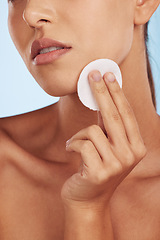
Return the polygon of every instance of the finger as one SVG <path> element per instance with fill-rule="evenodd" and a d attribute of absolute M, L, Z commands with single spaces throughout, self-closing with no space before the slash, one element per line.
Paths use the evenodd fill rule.
<path fill-rule="evenodd" d="M 103 121 L 102 116 L 100 112 L 101 111 L 97 111 L 98 119 L 98 125 L 102 130 L 106 136 L 107 137 L 108 137 L 107 134 L 106 129 L 105 129 Z"/>
<path fill-rule="evenodd" d="M 108 76 L 111 77 L 111 74 L 115 80 L 114 74 L 110 73 L 106 73 L 103 77 L 106 83 L 110 94 L 118 110 L 120 115 L 123 122 L 124 127 L 126 132 L 126 134 L 131 145 L 142 142 L 142 140 L 137 122 L 133 111 L 121 88 L 116 80 L 111 82 L 109 81 L 108 80 Z"/>
<path fill-rule="evenodd" d="M 68 151 L 74 151 L 81 154 L 82 159 L 84 162 L 85 166 L 86 166 L 91 169 L 96 168 L 100 169 L 98 168 L 102 167 L 102 161 L 99 155 L 91 141 L 87 140 L 71 139 L 70 140 L 68 144 L 67 142 L 66 149 Z"/>
<path fill-rule="evenodd" d="M 97 178 L 102 181 L 106 180 L 108 176 L 118 175 L 122 173 L 123 167 L 120 161 L 117 160 L 113 154 L 112 158 L 108 158 L 109 161 L 103 163 L 100 156 L 91 141 L 87 140 L 79 140 L 73 139 L 75 140 L 70 140 L 70 141 L 67 147 L 66 146 L 67 151 L 74 151 L 80 153 L 82 158 L 83 163 L 80 167 L 79 172 L 84 176 L 90 176 L 95 182 Z"/>
<path fill-rule="evenodd" d="M 89 82 L 93 93 L 95 97 L 101 113 L 105 129 L 109 138 L 111 143 L 113 142 L 114 144 L 119 146 L 120 143 L 127 143 L 128 141 L 124 127 L 122 120 L 117 108 L 114 103 L 108 90 L 107 86 L 102 77 L 100 77 L 100 81 L 94 81 L 94 74 L 101 74 L 97 71 L 92 71 L 89 75 Z"/>
<path fill-rule="evenodd" d="M 115 156 L 112 150 L 109 142 L 107 138 L 101 128 L 97 125 L 93 125 L 85 129 L 83 129 L 81 130 L 70 139 L 71 143 L 74 140 L 89 140 L 93 145 L 97 151 L 100 157 L 101 161 L 102 161 L 106 164 L 112 162 L 115 157 Z"/>

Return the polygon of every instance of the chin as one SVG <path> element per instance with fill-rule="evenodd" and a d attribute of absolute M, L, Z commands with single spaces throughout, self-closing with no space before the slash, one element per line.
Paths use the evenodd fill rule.
<path fill-rule="evenodd" d="M 40 87 L 46 92 L 46 93 L 52 96 L 57 97 L 61 97 L 72 94 L 77 93 L 77 81 L 75 84 L 75 81 L 71 83 L 71 80 L 69 84 L 68 82 L 67 84 L 63 82 L 63 83 L 59 81 L 57 82 L 59 83 L 55 83 L 55 80 L 53 84 L 53 82 L 50 84 L 46 84 Z"/>
<path fill-rule="evenodd" d="M 46 73 L 46 69 L 43 73 L 43 71 L 39 71 L 39 73 L 36 72 L 32 75 L 34 75 L 34 78 L 43 90 L 48 94 L 52 96 L 59 97 L 69 95 L 77 92 L 77 84 L 79 77 L 81 71 L 76 69 L 69 70 L 64 71 L 57 69 L 53 71 L 53 66 L 51 70 L 50 68 Z"/>
<path fill-rule="evenodd" d="M 47 91 L 43 90 L 49 95 L 55 97 L 63 97 L 69 95 L 71 95 L 77 93 L 77 90 L 73 91 L 69 91 L 63 92 L 65 91 L 61 91 L 57 92 L 59 91 L 54 92 L 56 91 L 50 91 L 52 90 L 48 91 Z"/>

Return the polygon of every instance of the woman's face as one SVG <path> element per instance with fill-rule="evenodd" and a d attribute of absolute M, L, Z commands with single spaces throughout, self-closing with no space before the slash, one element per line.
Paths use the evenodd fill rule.
<path fill-rule="evenodd" d="M 134 18 L 134 1 L 128 0 L 13 0 L 9 2 L 9 11 L 8 22 L 10 34 L 15 45 L 30 72 L 42 88 L 51 95 L 56 96 L 61 96 L 70 94 L 76 92 L 76 88 L 79 75 L 85 65 L 94 60 L 100 58 L 108 58 L 113 60 L 119 64 L 125 59 L 131 48 L 133 36 Z M 68 52 L 57 59 L 46 64 L 38 65 L 33 64 L 33 61 L 31 57 L 31 47 L 34 40 L 43 38 L 48 38 L 65 43 L 72 47 Z"/>

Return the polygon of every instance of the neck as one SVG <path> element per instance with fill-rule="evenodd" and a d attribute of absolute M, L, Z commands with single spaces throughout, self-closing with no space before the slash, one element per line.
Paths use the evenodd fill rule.
<path fill-rule="evenodd" d="M 137 120 L 141 135 L 146 145 L 147 149 L 153 150 L 159 146 L 160 139 L 160 135 L 157 130 L 160 126 L 160 119 L 153 104 L 150 86 L 149 85 L 149 81 L 147 71 L 147 60 L 146 53 L 145 44 L 142 38 L 141 28 L 136 28 L 135 31 L 133 43 L 131 50 L 128 56 L 125 60 L 120 66 L 122 72 L 123 80 L 123 91 L 133 110 Z"/>
<path fill-rule="evenodd" d="M 73 136 L 75 134 L 82 129 L 87 127 L 93 124 L 97 124 L 97 112 L 91 110 L 85 107 L 80 101 L 78 97 L 77 93 L 71 95 L 65 96 L 61 98 L 60 99 L 58 103 L 59 107 L 59 119 L 60 129 L 62 130 L 61 133 L 62 134 L 64 139 L 67 140 Z"/>

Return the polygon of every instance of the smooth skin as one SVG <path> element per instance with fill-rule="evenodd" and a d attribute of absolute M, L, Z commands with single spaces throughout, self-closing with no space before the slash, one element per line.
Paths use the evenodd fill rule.
<path fill-rule="evenodd" d="M 147 152 L 139 131 L 137 123 L 134 114 L 119 85 L 114 76 L 111 76 L 111 73 L 105 74 L 103 79 L 99 72 L 92 72 L 92 75 L 89 74 L 90 85 L 99 107 L 101 116 L 99 118 L 101 121 L 100 126 L 104 125 L 103 129 L 97 125 L 93 125 L 80 131 L 67 141 L 66 149 L 70 152 L 73 151 L 81 154 L 82 161 L 80 171 L 66 181 L 62 189 L 62 198 L 65 206 L 66 216 L 66 220 L 65 239 L 83 239 L 85 235 L 87 239 L 114 239 L 112 232 L 110 215 L 109 213 L 109 202 L 114 192 L 117 187 L 137 164 L 144 158 Z M 89 225 L 85 215 L 87 214 L 88 208 L 90 213 L 91 209 L 96 216 L 93 215 L 91 220 L 92 232 L 88 230 Z M 83 219 L 82 223 L 77 224 L 76 217 Z M 76 210 L 83 217 L 80 217 L 75 215 Z M 72 227 L 68 223 L 68 219 L 72 222 Z M 75 227 L 76 231 L 73 231 L 74 222 L 76 222 Z M 108 218 L 104 225 L 106 213 Z M 107 214 L 104 210 L 108 209 Z M 97 227 L 97 222 L 100 223 Z M 110 78 L 112 82 L 108 81 Z"/>
<path fill-rule="evenodd" d="M 152 102 L 147 73 L 145 49 L 143 34 L 143 25 L 148 21 L 159 5 L 160 0 L 96 0 L 92 1 L 88 0 L 11 0 L 9 4 L 9 12 L 8 21 L 10 34 L 15 45 L 32 75 L 45 91 L 54 96 L 61 96 L 59 102 L 45 108 L 17 116 L 0 119 L 0 172 L 0 239 L 5 240 L 54 240 L 79 240 L 84 239 L 105 240 L 129 240 L 159 240 L 160 208 L 159 204 L 160 198 L 160 167 L 159 163 L 160 151 L 160 119 L 156 112 Z M 77 96 L 76 88 L 79 74 L 85 65 L 96 58 L 110 58 L 119 64 L 123 79 L 123 89 L 119 88 L 117 81 L 109 82 L 107 79 L 109 72 L 100 77 L 100 81 L 93 81 L 93 75 L 99 73 L 94 71 L 89 74 L 89 82 L 100 109 L 100 113 L 91 111 L 82 105 Z M 30 54 L 31 45 L 34 40 L 42 37 L 46 37 L 68 43 L 72 46 L 72 50 L 67 54 L 52 63 L 39 66 L 33 64 Z"/>
<path fill-rule="evenodd" d="M 66 149 L 70 152 L 73 151 L 80 153 L 82 160 L 82 166 L 79 173 L 72 176 L 65 184 L 62 194 L 63 198 L 67 200 L 67 204 L 70 201 L 77 202 L 90 202 L 95 201 L 99 202 L 101 197 L 105 200 L 105 204 L 111 197 L 115 189 L 128 174 L 146 154 L 146 149 L 140 134 L 136 120 L 131 108 L 116 80 L 110 83 L 107 79 L 107 74 L 104 76 L 105 82 L 102 78 L 99 72 L 92 72 L 91 78 L 89 74 L 90 85 L 98 104 L 102 118 L 104 126 L 103 130 L 97 125 L 92 125 L 85 129 L 83 129 L 73 136 L 67 143 Z M 99 81 L 94 81 L 94 74 L 99 76 Z M 106 138 L 105 132 L 108 134 Z"/>

